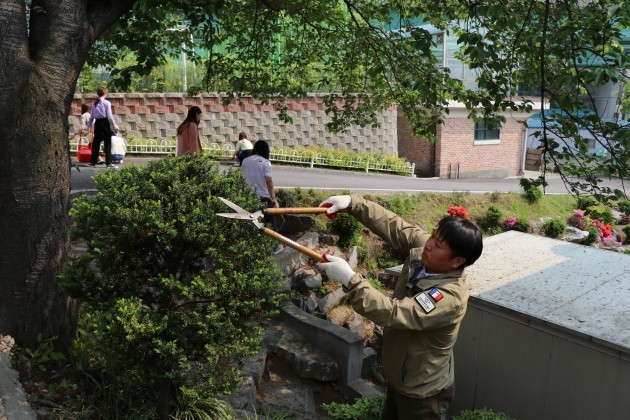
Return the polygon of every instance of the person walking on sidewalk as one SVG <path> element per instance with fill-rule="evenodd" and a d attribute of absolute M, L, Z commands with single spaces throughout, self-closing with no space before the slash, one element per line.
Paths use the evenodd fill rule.
<path fill-rule="evenodd" d="M 329 197 L 319 206 L 328 207 L 327 216 L 335 217 L 337 212 L 344 209 L 406 258 L 392 296 L 388 296 L 372 287 L 368 281 L 354 271 L 342 257 L 326 256 L 328 262 L 318 264 L 331 280 L 342 283 L 348 301 L 355 311 L 383 327 L 383 349 L 382 353 L 383 373 L 388 381 L 385 401 L 381 419 L 386 420 L 407 419 L 444 420 L 455 391 L 454 382 L 453 348 L 467 308 L 469 289 L 464 268 L 471 265 L 480 257 L 483 248 L 481 232 L 473 222 L 460 217 L 446 217 L 441 220 L 432 234 L 406 222 L 396 214 L 359 196 L 342 195 Z"/>
<path fill-rule="evenodd" d="M 90 166 L 95 166 L 99 156 L 101 142 L 104 142 L 105 160 L 107 168 L 117 168 L 112 162 L 111 149 L 111 141 L 112 131 L 118 131 L 120 130 L 115 121 L 112 112 L 111 103 L 106 99 L 107 91 L 105 88 L 97 88 L 97 98 L 92 107 L 90 119 L 88 123 L 89 128 L 94 121 L 94 136 L 91 151 L 92 152 Z"/>
<path fill-rule="evenodd" d="M 268 143 L 264 140 L 259 140 L 254 143 L 252 155 L 244 159 L 241 164 L 241 168 L 249 185 L 254 186 L 262 204 L 267 208 L 274 207 L 278 207 L 272 176 L 272 171 L 271 164 L 269 160 L 270 150 Z M 265 220 L 271 224 L 274 231 L 278 230 L 277 220 L 275 216 L 269 216 L 265 215 Z M 274 253 L 282 252 L 283 246 L 278 244 Z"/>
<path fill-rule="evenodd" d="M 181 156 L 187 153 L 192 154 L 201 154 L 203 151 L 198 130 L 198 126 L 201 120 L 201 109 L 197 106 L 191 106 L 188 111 L 186 119 L 177 127 L 176 156 Z"/>

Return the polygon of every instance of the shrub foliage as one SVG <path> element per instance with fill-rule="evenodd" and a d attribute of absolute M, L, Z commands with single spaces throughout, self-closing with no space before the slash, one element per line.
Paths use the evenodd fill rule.
<path fill-rule="evenodd" d="M 273 241 L 269 239 L 250 240 L 258 234 L 251 223 L 215 216 L 219 212 L 233 212 L 216 198 L 224 197 L 251 211 L 259 208 L 259 201 L 237 170 L 221 175 L 218 165 L 207 158 L 187 156 L 154 161 L 145 167 L 130 166 L 118 171 L 108 171 L 94 177 L 99 193 L 92 198 L 83 197 L 75 200 L 71 212 L 79 235 L 89 243 L 86 254 L 70 262 L 63 277 L 64 289 L 83 303 L 81 333 L 75 346 L 75 354 L 91 377 L 104 378 L 104 390 L 116 386 L 128 396 L 136 389 L 151 387 L 158 396 L 160 406 L 170 405 L 170 411 L 180 409 L 176 402 L 192 392 L 200 398 L 230 389 L 238 384 L 238 373 L 232 362 L 255 352 L 259 347 L 262 331 L 251 324 L 253 320 L 275 313 L 282 301 L 275 291 L 282 277 L 272 258 Z"/>

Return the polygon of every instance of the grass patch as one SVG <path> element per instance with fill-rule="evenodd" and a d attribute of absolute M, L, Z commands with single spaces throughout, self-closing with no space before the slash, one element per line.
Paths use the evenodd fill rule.
<path fill-rule="evenodd" d="M 545 217 L 567 219 L 576 207 L 576 199 L 569 195 L 545 195 L 537 202 L 530 204 L 522 198 L 522 193 L 507 193 L 501 194 L 495 193 L 475 194 L 458 192 L 456 193 L 422 193 L 364 194 L 363 197 L 393 211 L 407 221 L 430 230 L 436 226 L 438 221 L 447 214 L 447 207 L 452 206 L 466 206 L 471 219 L 478 220 L 486 215 L 489 207 L 493 206 L 499 209 L 504 217 L 513 217 L 519 220 L 533 221 Z M 282 206 L 299 207 L 316 206 L 329 196 L 343 194 L 348 194 L 348 191 L 322 191 L 309 190 L 307 195 L 302 189 L 298 194 L 293 190 L 285 190 L 281 195 L 291 198 L 290 203 L 281 203 Z M 329 219 L 318 217 L 316 221 L 319 228 L 326 224 Z"/>

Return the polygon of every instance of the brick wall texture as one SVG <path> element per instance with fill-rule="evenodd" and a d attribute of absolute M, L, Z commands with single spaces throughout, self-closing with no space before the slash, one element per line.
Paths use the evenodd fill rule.
<path fill-rule="evenodd" d="M 411 124 L 402 114 L 398 114 L 398 134 L 399 156 L 405 157 L 408 161 L 416 163 L 416 175 L 422 177 L 459 178 L 503 178 L 520 174 L 525 128 L 522 122 L 510 116 L 506 116 L 506 123 L 501 127 L 499 141 L 490 141 L 482 142 L 474 140 L 474 123 L 463 110 L 452 110 L 445 120 L 443 124 L 437 127 L 436 134 L 438 141 L 435 145 L 428 141 L 414 136 L 411 132 Z M 520 116 L 519 120 L 524 120 L 528 116 Z"/>
<path fill-rule="evenodd" d="M 202 109 L 202 120 L 199 126 L 202 140 L 213 143 L 234 145 L 238 139 L 238 133 L 242 131 L 247 133 L 249 139 L 253 141 L 260 139 L 267 140 L 273 148 L 289 148 L 314 146 L 361 152 L 378 152 L 396 156 L 398 152 L 397 135 L 396 108 L 394 107 L 379 114 L 380 128 L 349 127 L 345 132 L 337 134 L 328 133 L 325 129 L 325 124 L 331 120 L 324 113 L 323 95 L 312 94 L 304 98 L 287 100 L 288 113 L 293 119 L 293 123 L 285 123 L 279 119 L 273 105 L 265 105 L 252 98 L 242 98 L 242 104 L 234 103 L 223 105 L 221 95 L 204 94 L 192 97 L 176 93 L 126 93 L 122 94 L 111 93 L 106 96 L 112 104 L 113 113 L 118 125 L 127 137 L 134 135 L 144 138 L 175 138 L 178 125 L 183 121 L 190 106 L 196 105 Z M 71 133 L 76 132 L 78 128 L 81 103 L 90 105 L 95 101 L 95 94 L 75 95 L 69 120 Z"/>

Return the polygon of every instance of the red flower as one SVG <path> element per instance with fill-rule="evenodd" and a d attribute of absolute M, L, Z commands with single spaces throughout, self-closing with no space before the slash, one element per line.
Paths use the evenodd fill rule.
<path fill-rule="evenodd" d="M 460 217 L 468 220 L 469 216 L 466 208 L 462 206 L 450 206 L 452 207 L 448 207 L 447 211 L 450 216 L 453 217 Z"/>

